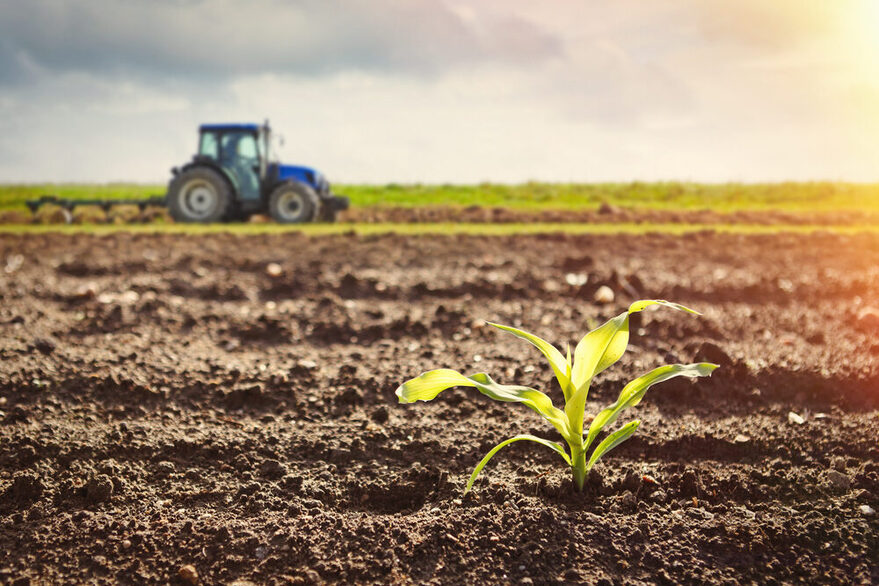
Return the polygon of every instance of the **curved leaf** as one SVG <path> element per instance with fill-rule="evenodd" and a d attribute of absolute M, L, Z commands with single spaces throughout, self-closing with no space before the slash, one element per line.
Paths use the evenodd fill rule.
<path fill-rule="evenodd" d="M 686 365 L 678 364 L 661 366 L 629 382 L 622 390 L 616 402 L 604 409 L 592 420 L 584 446 L 586 450 L 605 426 L 614 422 L 622 411 L 639 403 L 649 388 L 653 385 L 678 376 L 685 376 L 690 378 L 709 376 L 719 366 L 711 363 L 695 363 Z"/>
<path fill-rule="evenodd" d="M 448 388 L 459 386 L 475 388 L 485 395 L 497 401 L 522 403 L 534 410 L 552 424 L 562 435 L 565 439 L 572 437 L 568 420 L 564 412 L 553 405 L 551 399 L 540 391 L 527 387 L 515 385 L 502 385 L 495 382 L 486 373 L 479 373 L 469 376 L 465 376 L 451 369 L 439 369 L 424 373 L 418 377 L 405 382 L 395 391 L 400 403 L 411 403 L 419 400 L 429 401 Z"/>
<path fill-rule="evenodd" d="M 584 336 L 575 348 L 571 382 L 574 391 L 566 405 L 565 410 L 575 432 L 582 434 L 585 405 L 592 378 L 619 360 L 626 350 L 629 339 L 629 316 L 633 313 L 639 312 L 653 305 L 661 305 L 698 315 L 698 312 L 681 305 L 663 300 L 640 300 L 631 304 L 628 310 L 609 320 L 599 327 Z"/>
<path fill-rule="evenodd" d="M 571 367 L 570 356 L 566 359 L 556 347 L 535 335 L 520 329 L 491 322 L 485 322 L 494 327 L 506 331 L 530 343 L 540 350 L 549 362 L 567 400 L 573 390 L 570 379 L 570 373 Z"/>
<path fill-rule="evenodd" d="M 629 438 L 636 431 L 640 424 L 640 420 L 633 420 L 618 430 L 611 434 L 606 438 L 596 447 L 591 456 L 586 467 L 587 472 L 591 469 L 598 460 L 608 452 Z"/>
<path fill-rule="evenodd" d="M 541 444 L 551 449 L 560 455 L 570 467 L 571 459 L 560 445 L 545 439 L 532 435 L 522 434 L 506 440 L 502 442 L 489 451 L 477 465 L 470 477 L 465 489 L 464 494 L 469 492 L 480 472 L 492 457 L 505 446 L 518 441 L 526 440 Z"/>

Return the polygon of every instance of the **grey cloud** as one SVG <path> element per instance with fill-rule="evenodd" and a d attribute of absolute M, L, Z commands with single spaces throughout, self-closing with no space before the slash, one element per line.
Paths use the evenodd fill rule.
<path fill-rule="evenodd" d="M 527 21 L 488 14 L 474 22 L 462 18 L 443 1 L 411 2 L 404 0 L 302 0 L 294 2 L 279 0 L 118 0 L 6 0 L 0 10 L 0 83 L 11 83 L 23 76 L 22 60 L 28 60 L 49 73 L 76 72 L 131 77 L 226 78 L 255 73 L 289 73 L 311 75 L 351 70 L 386 71 L 419 75 L 440 73 L 449 68 L 465 64 L 494 63 L 528 64 L 560 54 L 562 48 L 554 38 Z"/>

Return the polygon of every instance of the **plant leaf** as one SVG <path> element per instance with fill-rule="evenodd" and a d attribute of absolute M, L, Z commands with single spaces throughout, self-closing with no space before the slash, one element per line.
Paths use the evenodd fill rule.
<path fill-rule="evenodd" d="M 572 464 L 571 459 L 565 451 L 563 447 L 558 444 L 536 436 L 526 434 L 522 434 L 506 440 L 502 442 L 489 451 L 477 465 L 470 477 L 465 489 L 464 494 L 470 491 L 480 472 L 492 457 L 505 446 L 518 441 L 526 440 L 538 443 L 547 447 L 553 450 L 561 456 L 569 466 Z"/>
<path fill-rule="evenodd" d="M 638 404 L 651 386 L 669 379 L 680 376 L 685 376 L 691 378 L 709 376 L 719 366 L 711 363 L 696 363 L 684 365 L 680 364 L 666 365 L 657 368 L 629 382 L 622 390 L 616 402 L 604 409 L 592 420 L 584 446 L 586 450 L 605 426 L 614 422 L 623 410 Z"/>
<path fill-rule="evenodd" d="M 540 350 L 547 359 L 562 389 L 566 402 L 573 390 L 571 383 L 570 376 L 571 365 L 570 358 L 566 359 L 556 347 L 535 335 L 520 329 L 491 322 L 485 322 L 494 327 L 506 331 L 530 343 Z"/>
<path fill-rule="evenodd" d="M 534 410 L 552 424 L 566 440 L 572 437 L 566 413 L 555 407 L 549 397 L 540 391 L 527 387 L 515 385 L 502 385 L 495 382 L 486 373 L 479 373 L 469 376 L 465 376 L 451 369 L 439 369 L 424 373 L 418 377 L 405 382 L 395 391 L 400 403 L 411 403 L 419 400 L 429 401 L 448 388 L 459 386 L 475 388 L 485 395 L 497 401 L 522 403 Z"/>
<path fill-rule="evenodd" d="M 586 468 L 587 472 L 591 469 L 598 460 L 608 452 L 629 438 L 636 431 L 640 424 L 640 420 L 633 420 L 604 439 L 594 450 L 589 460 Z"/>
<path fill-rule="evenodd" d="M 574 391 L 566 404 L 565 410 L 575 432 L 582 434 L 583 428 L 583 415 L 590 385 L 595 376 L 619 360 L 627 348 L 629 337 L 629 316 L 633 313 L 639 312 L 653 305 L 661 305 L 699 315 L 697 312 L 681 305 L 663 300 L 640 300 L 631 304 L 628 310 L 609 320 L 599 327 L 584 336 L 575 348 L 571 382 Z"/>

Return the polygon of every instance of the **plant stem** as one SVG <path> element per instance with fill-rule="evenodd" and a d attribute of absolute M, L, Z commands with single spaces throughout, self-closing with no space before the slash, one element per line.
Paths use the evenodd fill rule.
<path fill-rule="evenodd" d="M 584 487 L 587 472 L 586 465 L 586 454 L 582 444 L 575 446 L 571 445 L 572 461 L 572 473 L 575 486 L 578 492 L 582 492 Z"/>

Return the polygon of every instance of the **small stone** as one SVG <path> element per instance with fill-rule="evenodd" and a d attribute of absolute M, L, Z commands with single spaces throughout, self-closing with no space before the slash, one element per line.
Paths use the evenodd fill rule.
<path fill-rule="evenodd" d="M 588 275 L 581 273 L 567 273 L 565 276 L 565 280 L 568 285 L 574 287 L 578 287 L 584 285 L 588 282 Z"/>
<path fill-rule="evenodd" d="M 265 271 L 268 276 L 272 278 L 277 278 L 281 277 L 284 273 L 283 267 L 277 263 L 269 263 L 266 267 Z"/>
<path fill-rule="evenodd" d="M 841 472 L 845 472 L 846 468 L 846 462 L 844 458 L 836 456 L 831 461 L 831 469 Z"/>
<path fill-rule="evenodd" d="M 615 296 L 614 292 L 609 286 L 603 285 L 597 289 L 594 294 L 593 297 L 594 302 L 600 304 L 609 304 L 614 302 Z"/>
<path fill-rule="evenodd" d="M 637 498 L 633 493 L 627 492 L 621 497 L 620 502 L 623 507 L 627 509 L 634 509 L 637 505 Z"/>
<path fill-rule="evenodd" d="M 651 501 L 661 504 L 665 503 L 667 499 L 667 495 L 664 491 L 660 490 L 656 490 L 649 497 Z"/>
<path fill-rule="evenodd" d="M 835 470 L 831 470 L 827 472 L 827 478 L 833 488 L 838 490 L 845 491 L 849 489 L 851 485 L 851 480 L 847 475 Z"/>
<path fill-rule="evenodd" d="M 132 544 L 131 540 L 127 539 L 125 539 L 121 542 L 121 546 L 123 550 L 127 550 L 131 548 Z"/>
<path fill-rule="evenodd" d="M 790 424 L 801 425 L 805 423 L 805 419 L 800 415 L 792 411 L 788 412 L 788 421 Z"/>
<path fill-rule="evenodd" d="M 126 290 L 119 295 L 118 298 L 119 303 L 125 305 L 133 305 L 140 299 L 140 295 L 136 291 L 130 290 Z"/>
<path fill-rule="evenodd" d="M 169 461 L 160 461 L 156 466 L 157 472 L 159 475 L 166 476 L 175 473 L 175 467 L 173 463 Z"/>
<path fill-rule="evenodd" d="M 98 295 L 97 299 L 99 303 L 106 305 L 113 304 L 116 300 L 116 295 L 111 293 L 103 293 Z"/>
<path fill-rule="evenodd" d="M 194 586 L 199 583 L 199 576 L 197 570 L 192 564 L 188 564 L 181 567 L 178 571 L 178 576 L 180 580 L 187 584 Z"/>
<path fill-rule="evenodd" d="M 7 274 L 11 274 L 18 270 L 22 265 L 24 261 L 24 256 L 20 254 L 13 254 L 8 256 L 6 265 L 4 268 L 4 272 Z"/>
<path fill-rule="evenodd" d="M 298 366 L 304 369 L 309 370 L 313 370 L 317 368 L 317 363 L 311 360 L 303 359 L 298 362 Z"/>
<path fill-rule="evenodd" d="M 871 516 L 875 515 L 876 511 L 869 505 L 864 504 L 866 505 L 861 505 L 859 506 L 859 510 L 863 515 L 867 516 Z"/>
<path fill-rule="evenodd" d="M 737 434 L 734 439 L 733 442 L 737 444 L 742 444 L 750 442 L 751 437 L 741 434 Z"/>

